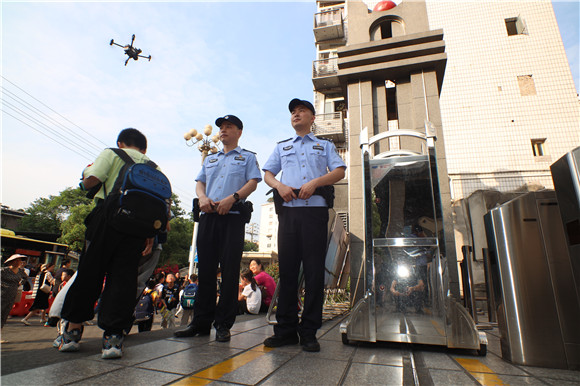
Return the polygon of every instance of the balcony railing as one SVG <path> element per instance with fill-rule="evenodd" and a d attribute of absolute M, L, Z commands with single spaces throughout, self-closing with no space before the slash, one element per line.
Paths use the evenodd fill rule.
<path fill-rule="evenodd" d="M 314 33 L 316 42 L 320 42 L 330 40 L 344 38 L 344 26 L 342 14 L 342 9 L 336 9 L 317 13 L 315 14 L 314 23 Z"/>
<path fill-rule="evenodd" d="M 319 78 L 321 77 L 337 75 L 338 71 L 338 58 L 331 58 L 327 59 L 318 60 L 313 62 L 313 78 Z"/>
<path fill-rule="evenodd" d="M 319 28 L 337 25 L 343 25 L 342 9 L 336 9 L 320 12 L 315 14 L 314 28 Z"/>
<path fill-rule="evenodd" d="M 348 167 L 349 163 L 349 156 L 348 149 L 344 148 L 337 148 L 337 151 L 339 155 Z"/>
<path fill-rule="evenodd" d="M 314 124 L 313 133 L 317 136 L 319 136 L 333 139 L 336 142 L 344 142 L 345 138 L 345 130 L 344 117 L 342 112 L 334 112 L 336 113 L 321 114 L 317 114 L 315 120 Z"/>

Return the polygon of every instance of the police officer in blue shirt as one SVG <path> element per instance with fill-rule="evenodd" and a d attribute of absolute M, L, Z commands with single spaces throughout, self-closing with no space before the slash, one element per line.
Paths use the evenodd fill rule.
<path fill-rule="evenodd" d="M 333 185 L 344 177 L 346 166 L 332 142 L 314 136 L 311 130 L 315 117 L 315 109 L 310 102 L 294 98 L 290 103 L 291 123 L 296 133 L 292 138 L 279 142 L 263 168 L 265 182 L 279 193 L 284 202 L 278 214 L 279 222 L 278 247 L 279 256 L 280 286 L 276 317 L 278 322 L 274 327 L 274 335 L 263 342 L 266 347 L 277 347 L 300 342 L 304 351 L 320 351 L 320 346 L 316 339 L 316 331 L 321 327 L 323 302 L 325 255 L 327 244 L 328 207 L 324 197 L 315 193 L 317 188 Z M 305 294 L 303 311 L 300 324 L 298 318 L 298 276 L 302 262 L 305 281 Z M 275 176 L 282 171 L 282 176 L 279 181 Z"/>
<path fill-rule="evenodd" d="M 219 135 L 224 150 L 207 156 L 196 179 L 196 191 L 202 213 L 200 217 L 197 242 L 198 262 L 198 291 L 194 305 L 194 318 L 187 328 L 175 332 L 174 336 L 183 337 L 210 334 L 212 322 L 216 330 L 216 341 L 225 342 L 230 340 L 230 329 L 234 323 L 237 312 L 239 273 L 244 241 L 245 223 L 243 207 L 245 199 L 256 189 L 257 185 L 262 179 L 255 153 L 241 148 L 238 144 L 243 128 L 242 120 L 233 115 L 227 115 L 216 120 L 215 124 L 220 128 Z M 222 276 L 221 294 L 216 306 L 216 275 L 219 263 Z"/>

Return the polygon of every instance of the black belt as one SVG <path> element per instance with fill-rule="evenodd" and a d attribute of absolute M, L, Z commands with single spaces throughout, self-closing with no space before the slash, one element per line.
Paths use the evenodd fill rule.
<path fill-rule="evenodd" d="M 242 215 L 245 223 L 249 223 L 253 209 L 253 205 L 251 201 L 245 201 L 243 202 L 237 202 L 233 204 L 230 210 L 232 212 L 239 212 L 240 215 Z M 199 204 L 199 199 L 194 197 L 193 204 L 193 218 L 195 222 L 199 222 L 201 211 Z M 207 214 L 215 214 L 213 213 L 204 213 Z"/>

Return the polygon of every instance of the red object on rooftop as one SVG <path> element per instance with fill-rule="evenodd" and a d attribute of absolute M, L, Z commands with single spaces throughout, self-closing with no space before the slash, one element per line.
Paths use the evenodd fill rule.
<path fill-rule="evenodd" d="M 376 5 L 373 10 L 373 12 L 387 11 L 397 6 L 398 5 L 394 2 L 389 0 L 385 1 L 382 1 L 376 4 Z"/>

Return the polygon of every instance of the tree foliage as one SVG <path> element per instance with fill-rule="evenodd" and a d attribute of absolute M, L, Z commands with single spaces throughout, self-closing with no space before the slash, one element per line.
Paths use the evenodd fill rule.
<path fill-rule="evenodd" d="M 278 262 L 274 262 L 270 264 L 265 268 L 265 272 L 269 274 L 274 280 L 276 283 L 279 279 L 279 266 Z"/>
<path fill-rule="evenodd" d="M 35 232 L 56 233 L 60 233 L 60 223 L 61 223 L 57 209 L 52 204 L 53 200 L 55 196 L 50 196 L 47 198 L 39 198 L 32 202 L 29 207 L 24 210 L 26 214 L 21 220 L 18 230 L 23 231 Z"/>
<path fill-rule="evenodd" d="M 244 246 L 243 251 L 258 251 L 259 249 L 259 247 L 257 243 L 249 241 L 250 240 L 244 240 Z"/>
<path fill-rule="evenodd" d="M 79 252 L 83 249 L 86 227 L 84 221 L 87 215 L 92 211 L 95 204 L 91 203 L 89 204 L 83 204 L 70 209 L 70 214 L 66 220 L 61 225 L 62 234 L 58 241 L 69 245 L 72 250 Z"/>
<path fill-rule="evenodd" d="M 167 242 L 163 245 L 163 249 L 158 266 L 160 266 L 171 263 L 172 264 L 178 264 L 180 267 L 188 265 L 189 251 L 191 244 L 193 229 L 193 221 L 182 217 L 176 217 L 170 221 L 171 230 L 168 232 Z"/>
<path fill-rule="evenodd" d="M 62 191 L 57 196 L 51 195 L 46 198 L 37 198 L 25 211 L 26 215 L 20 222 L 19 230 L 24 231 L 52 233 L 60 233 L 63 222 L 69 218 L 72 209 L 85 205 L 92 205 L 91 200 L 85 197 L 85 193 L 79 189 L 70 187 Z"/>

